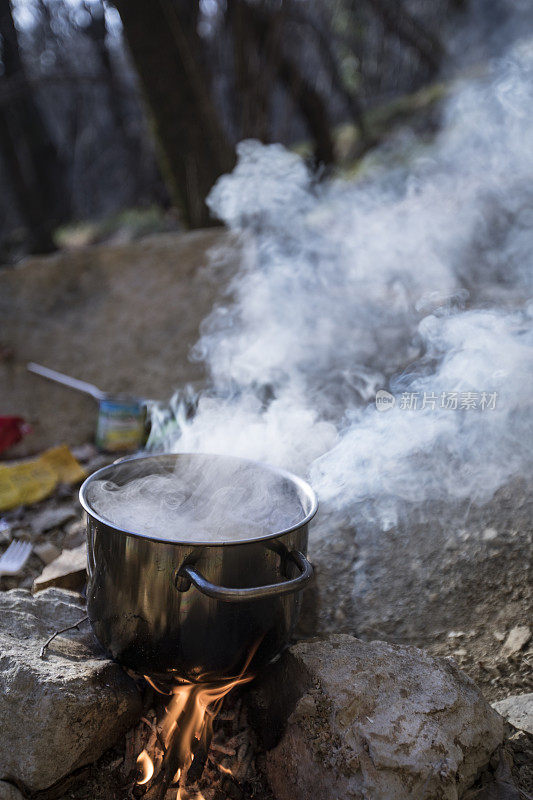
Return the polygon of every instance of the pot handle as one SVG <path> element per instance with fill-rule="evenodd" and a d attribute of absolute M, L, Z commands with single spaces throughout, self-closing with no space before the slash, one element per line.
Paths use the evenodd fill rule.
<path fill-rule="evenodd" d="M 194 584 L 199 591 L 208 596 L 224 602 L 237 602 L 261 599 L 300 591 L 309 583 L 313 576 L 313 566 L 299 550 L 294 550 L 287 555 L 300 568 L 300 574 L 295 578 L 278 583 L 258 587 L 240 588 L 231 588 L 213 584 L 204 577 L 192 565 L 184 565 L 179 571 L 178 576 L 187 579 Z"/>

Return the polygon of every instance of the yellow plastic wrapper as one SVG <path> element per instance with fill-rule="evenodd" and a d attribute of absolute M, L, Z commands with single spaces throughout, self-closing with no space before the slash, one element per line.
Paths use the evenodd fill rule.
<path fill-rule="evenodd" d="M 46 451 L 36 459 L 12 464 L 0 464 L 0 511 L 5 511 L 20 505 L 28 505 L 39 501 L 50 495 L 59 483 L 74 483 L 84 479 L 87 475 L 65 444 Z"/>

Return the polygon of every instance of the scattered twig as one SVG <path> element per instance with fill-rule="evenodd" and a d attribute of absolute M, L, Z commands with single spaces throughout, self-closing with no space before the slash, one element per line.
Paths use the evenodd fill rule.
<path fill-rule="evenodd" d="M 165 755 L 167 749 L 156 723 L 152 722 L 145 717 L 141 717 L 141 722 L 145 723 L 149 727 L 152 732 L 152 736 L 151 736 L 146 749 L 150 750 L 150 749 L 156 741 Z"/>
<path fill-rule="evenodd" d="M 75 628 L 79 630 L 79 625 L 88 620 L 88 616 L 86 615 L 75 623 L 64 628 L 56 631 L 51 635 L 43 645 L 40 651 L 39 658 L 44 659 L 46 654 L 46 650 L 54 639 L 59 635 Z"/>

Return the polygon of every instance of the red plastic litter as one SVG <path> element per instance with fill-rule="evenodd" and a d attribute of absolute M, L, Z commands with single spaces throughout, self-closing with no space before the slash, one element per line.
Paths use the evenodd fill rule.
<path fill-rule="evenodd" d="M 0 453 L 18 442 L 27 434 L 31 432 L 31 426 L 25 422 L 24 418 L 17 416 L 0 416 Z"/>

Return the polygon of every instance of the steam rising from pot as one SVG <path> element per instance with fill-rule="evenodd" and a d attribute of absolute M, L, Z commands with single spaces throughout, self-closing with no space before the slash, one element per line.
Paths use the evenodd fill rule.
<path fill-rule="evenodd" d="M 458 85 L 447 104 L 442 132 L 429 147 L 402 133 L 396 143 L 395 156 L 369 157 L 357 182 L 331 181 L 317 185 L 300 158 L 277 145 L 265 146 L 251 140 L 241 143 L 235 172 L 219 180 L 208 199 L 214 214 L 241 236 L 244 257 L 224 302 L 204 321 L 194 357 L 205 361 L 211 378 L 211 388 L 199 398 L 195 415 L 188 419 L 179 396 L 174 401 L 174 414 L 155 413 L 152 444 L 179 452 L 214 452 L 252 457 L 308 474 L 322 501 L 356 519 L 373 511 L 386 529 L 406 505 L 441 498 L 469 498 L 485 502 L 506 480 L 531 470 L 532 306 L 527 303 L 533 257 L 533 44 L 525 40 L 491 67 L 490 74 Z M 378 388 L 390 391 L 396 403 L 387 413 L 380 413 L 373 402 Z M 402 397 L 417 394 L 417 408 L 402 407 Z M 476 407 L 460 405 L 467 393 L 477 396 Z M 455 408 L 444 398 L 455 393 L 459 401 Z M 422 408 L 424 393 L 437 401 Z M 481 407 L 482 394 L 495 400 Z M 224 254 L 214 253 L 213 268 Z"/>
<path fill-rule="evenodd" d="M 273 471 L 259 465 L 250 465 L 246 461 L 205 457 L 183 463 L 178 459 L 174 469 L 137 477 L 120 484 L 110 479 L 92 481 L 87 488 L 87 498 L 92 508 L 100 515 L 120 529 L 163 540 L 202 543 L 216 543 L 256 538 L 280 531 L 297 524 L 305 517 L 309 509 L 305 509 L 292 484 Z"/>

